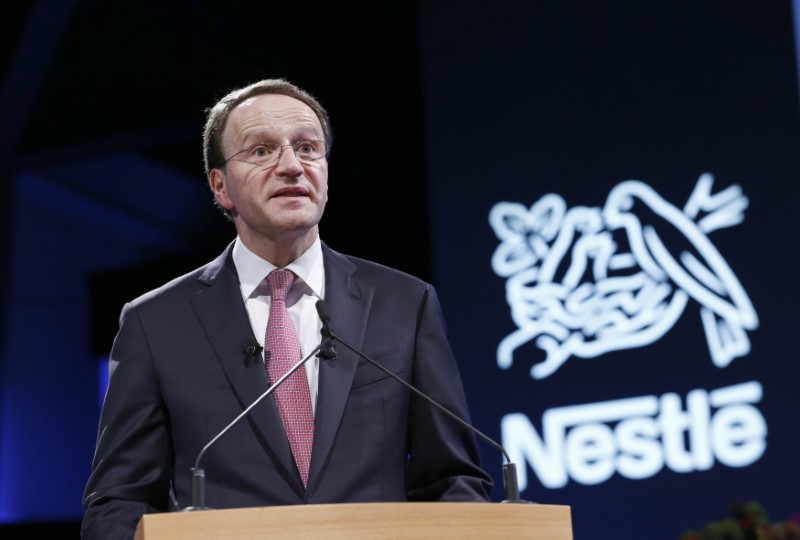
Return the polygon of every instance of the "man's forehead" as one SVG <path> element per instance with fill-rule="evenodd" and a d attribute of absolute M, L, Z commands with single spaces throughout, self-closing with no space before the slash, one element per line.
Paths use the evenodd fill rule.
<path fill-rule="evenodd" d="M 274 114 L 278 116 L 289 115 L 306 115 L 316 118 L 316 114 L 307 104 L 293 97 L 280 94 L 261 94 L 245 99 L 234 108 L 231 114 L 242 113 L 245 115 L 252 114 Z"/>
<path fill-rule="evenodd" d="M 305 103 L 292 97 L 279 94 L 262 94 L 246 99 L 232 110 L 228 124 L 225 131 L 233 130 L 236 138 L 243 137 L 247 133 L 255 130 L 288 128 L 292 126 L 298 127 L 303 125 L 320 132 L 321 126 L 318 118 L 312 109 Z"/>

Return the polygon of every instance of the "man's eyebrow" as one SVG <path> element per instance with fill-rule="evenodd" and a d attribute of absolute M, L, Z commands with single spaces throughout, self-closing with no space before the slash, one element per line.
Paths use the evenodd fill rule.
<path fill-rule="evenodd" d="M 257 130 L 247 131 L 243 140 L 246 143 L 250 141 L 268 141 L 275 137 L 275 132 L 268 129 L 261 128 Z"/>
<path fill-rule="evenodd" d="M 263 128 L 248 132 L 243 140 L 243 144 L 259 142 L 277 142 L 278 135 L 277 131 Z M 290 140 L 294 141 L 301 140 L 324 140 L 324 136 L 313 126 L 302 127 L 290 133 Z"/>

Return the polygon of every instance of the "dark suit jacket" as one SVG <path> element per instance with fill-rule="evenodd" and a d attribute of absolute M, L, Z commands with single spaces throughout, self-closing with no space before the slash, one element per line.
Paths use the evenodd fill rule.
<path fill-rule="evenodd" d="M 108 540 L 131 538 L 141 514 L 182 509 L 191 505 L 191 471 L 202 448 L 269 387 L 261 358 L 245 357 L 243 345 L 254 338 L 228 247 L 216 260 L 127 304 L 122 311 L 120 328 L 111 352 L 111 375 L 101 417 L 92 472 L 84 494 L 83 538 Z M 321 360 L 313 452 L 307 489 L 303 488 L 272 396 L 266 398 L 204 453 L 206 504 L 214 508 L 323 503 L 401 501 L 488 501 L 492 479 L 480 468 L 478 450 L 473 436 L 423 399 L 339 343 L 335 360 Z M 381 265 L 336 253 L 323 243 L 326 300 L 333 330 L 343 339 L 468 421 L 469 417 L 459 372 L 447 341 L 441 310 L 434 288 L 416 278 Z"/>

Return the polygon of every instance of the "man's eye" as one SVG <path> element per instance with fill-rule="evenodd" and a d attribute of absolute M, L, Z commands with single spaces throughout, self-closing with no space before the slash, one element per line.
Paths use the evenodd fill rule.
<path fill-rule="evenodd" d="M 302 142 L 295 145 L 295 150 L 300 153 L 305 154 L 310 154 L 314 152 L 314 147 L 312 143 L 308 142 Z"/>
<path fill-rule="evenodd" d="M 270 150 L 267 146 L 263 145 L 255 145 L 252 150 L 252 155 L 259 157 L 264 157 L 270 155 Z"/>

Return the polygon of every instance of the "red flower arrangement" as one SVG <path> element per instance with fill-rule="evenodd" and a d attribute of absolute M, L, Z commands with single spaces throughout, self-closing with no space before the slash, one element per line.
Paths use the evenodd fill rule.
<path fill-rule="evenodd" d="M 720 521 L 707 523 L 702 531 L 693 529 L 685 532 L 680 536 L 678 540 L 800 540 L 800 513 L 786 521 L 771 523 L 762 505 L 755 501 L 750 501 L 745 503 L 734 503 L 728 506 L 731 517 Z"/>

